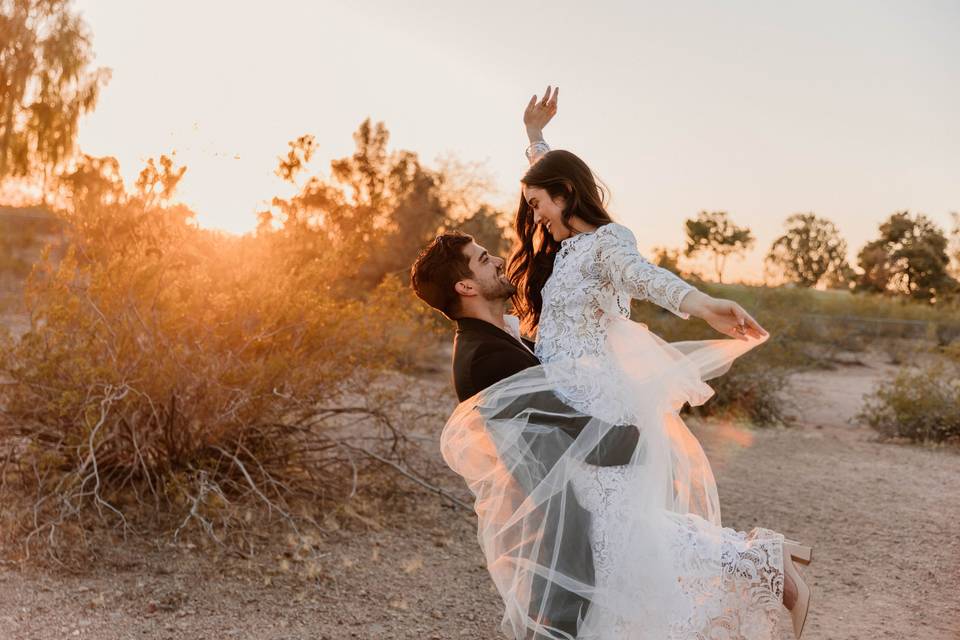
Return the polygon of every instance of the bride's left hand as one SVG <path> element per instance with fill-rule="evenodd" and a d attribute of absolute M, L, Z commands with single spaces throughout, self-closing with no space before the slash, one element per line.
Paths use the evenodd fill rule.
<path fill-rule="evenodd" d="M 531 142 L 533 137 L 538 137 L 542 138 L 542 131 L 557 112 L 557 104 L 559 89 L 558 87 L 554 88 L 551 94 L 551 86 L 548 85 L 542 98 L 538 101 L 537 94 L 533 95 L 526 107 L 523 117 L 524 124 L 529 134 L 531 134 Z"/>
<path fill-rule="evenodd" d="M 698 316 L 720 333 L 739 339 L 744 340 L 751 338 L 759 339 L 767 336 L 768 332 L 761 327 L 739 304 L 731 300 L 711 297 L 702 302 L 701 312 Z"/>

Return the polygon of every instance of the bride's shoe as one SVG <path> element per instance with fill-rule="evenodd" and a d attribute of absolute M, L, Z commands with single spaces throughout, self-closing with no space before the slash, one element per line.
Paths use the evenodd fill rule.
<path fill-rule="evenodd" d="M 796 639 L 800 638 L 805 622 L 809 608 L 810 598 L 810 589 L 802 578 L 794 565 L 794 560 L 803 564 L 809 564 L 812 557 L 811 547 L 802 545 L 794 541 L 784 539 L 784 554 L 785 558 L 784 567 L 785 574 L 790 577 L 797 589 L 797 597 L 793 607 L 789 610 Z"/>
<path fill-rule="evenodd" d="M 807 566 L 812 560 L 812 548 L 790 539 L 785 538 L 784 541 L 785 545 L 790 547 L 789 553 L 794 561 Z"/>

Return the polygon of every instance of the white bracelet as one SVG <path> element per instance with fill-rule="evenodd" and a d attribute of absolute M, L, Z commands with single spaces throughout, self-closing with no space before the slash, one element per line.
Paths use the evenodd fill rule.
<path fill-rule="evenodd" d="M 539 156 L 550 151 L 551 149 L 547 143 L 542 140 L 538 140 L 529 144 L 525 151 L 526 158 L 530 161 Z"/>

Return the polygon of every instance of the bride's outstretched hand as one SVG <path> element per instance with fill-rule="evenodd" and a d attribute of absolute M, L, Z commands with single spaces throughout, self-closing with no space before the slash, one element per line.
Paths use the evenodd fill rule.
<path fill-rule="evenodd" d="M 557 100 L 559 91 L 558 87 L 553 89 L 551 94 L 551 86 L 548 85 L 543 97 L 539 100 L 536 94 L 532 96 L 525 110 L 523 118 L 528 133 L 541 134 L 543 129 L 550 121 L 557 112 Z"/>
<path fill-rule="evenodd" d="M 702 303 L 701 311 L 698 315 L 719 333 L 743 340 L 750 338 L 760 339 L 769 335 L 739 304 L 731 300 L 711 297 Z"/>

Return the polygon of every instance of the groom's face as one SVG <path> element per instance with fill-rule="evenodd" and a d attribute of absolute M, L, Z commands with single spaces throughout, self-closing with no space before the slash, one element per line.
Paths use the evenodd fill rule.
<path fill-rule="evenodd" d="M 504 272 L 505 262 L 502 258 L 490 255 L 485 248 L 472 241 L 471 243 L 463 248 L 464 255 L 469 259 L 469 267 L 473 275 L 472 278 L 463 280 L 457 283 L 458 292 L 462 295 L 477 295 L 489 300 L 507 299 L 516 293 L 516 288 L 507 278 Z"/>

